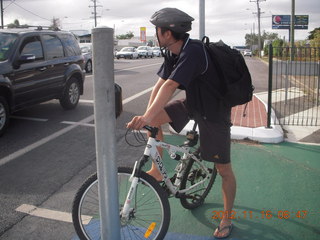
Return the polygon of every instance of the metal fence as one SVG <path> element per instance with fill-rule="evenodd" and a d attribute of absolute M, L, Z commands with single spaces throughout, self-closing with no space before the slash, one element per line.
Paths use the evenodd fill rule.
<path fill-rule="evenodd" d="M 284 48 L 272 47 L 270 44 L 269 49 L 269 95 L 268 106 L 271 110 L 272 107 L 277 117 L 277 122 L 272 123 L 274 124 L 308 126 L 320 126 L 320 120 L 319 92 L 320 82 L 320 48 L 305 47 L 293 48 L 286 47 Z M 271 118 L 270 117 L 271 111 L 269 111 L 268 120 L 268 126 L 271 122 Z"/>

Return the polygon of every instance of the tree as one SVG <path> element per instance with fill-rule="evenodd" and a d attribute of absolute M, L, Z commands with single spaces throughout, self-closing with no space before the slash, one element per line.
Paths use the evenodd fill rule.
<path fill-rule="evenodd" d="M 130 39 L 134 37 L 134 35 L 132 31 L 127 32 L 126 34 L 118 35 L 115 37 L 118 39 Z"/>
<path fill-rule="evenodd" d="M 310 40 L 314 39 L 319 31 L 320 31 L 320 27 L 319 27 L 317 28 L 316 28 L 310 32 L 309 31 L 309 35 L 307 39 Z"/>
<path fill-rule="evenodd" d="M 61 25 L 60 20 L 59 18 L 54 18 L 52 19 L 52 23 L 49 28 L 49 29 L 54 30 L 60 29 Z"/>
<path fill-rule="evenodd" d="M 19 20 L 17 19 L 15 19 L 14 22 L 7 25 L 7 28 L 28 28 L 28 25 L 20 25 Z"/>

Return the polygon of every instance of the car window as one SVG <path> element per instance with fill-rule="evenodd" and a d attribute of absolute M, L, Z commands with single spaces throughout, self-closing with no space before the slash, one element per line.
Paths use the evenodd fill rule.
<path fill-rule="evenodd" d="M 36 59 L 34 60 L 43 60 L 44 58 L 43 50 L 41 42 L 39 36 L 31 36 L 33 37 L 28 37 L 24 39 L 20 47 L 19 51 L 20 55 L 28 54 L 32 54 L 35 55 Z"/>
<path fill-rule="evenodd" d="M 12 50 L 11 48 L 15 42 L 17 38 L 17 34 L 7 33 L 0 33 L 0 61 L 4 61 L 7 60 L 9 55 Z"/>
<path fill-rule="evenodd" d="M 46 50 L 47 56 L 47 57 L 50 61 L 50 59 L 60 58 L 64 57 L 64 53 L 62 43 L 58 37 L 54 35 L 43 35 L 44 45 Z"/>
<path fill-rule="evenodd" d="M 69 34 L 61 34 L 60 36 L 65 48 L 66 54 L 66 56 L 74 56 L 81 55 L 81 51 L 79 47 L 79 45 L 76 39 L 73 35 Z"/>
<path fill-rule="evenodd" d="M 133 52 L 133 48 L 124 48 L 120 50 L 123 52 Z"/>

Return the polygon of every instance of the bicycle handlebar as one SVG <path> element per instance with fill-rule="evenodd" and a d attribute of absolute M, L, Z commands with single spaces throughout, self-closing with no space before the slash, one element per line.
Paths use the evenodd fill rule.
<path fill-rule="evenodd" d="M 147 125 L 143 127 L 143 128 L 147 130 L 151 133 L 151 137 L 155 138 L 159 130 L 157 127 L 153 127 Z"/>

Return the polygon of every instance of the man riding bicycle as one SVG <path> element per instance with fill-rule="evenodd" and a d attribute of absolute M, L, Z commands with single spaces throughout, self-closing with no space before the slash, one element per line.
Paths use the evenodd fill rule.
<path fill-rule="evenodd" d="M 136 116 L 128 123 L 127 127 L 138 130 L 147 125 L 158 127 L 168 122 L 176 132 L 180 132 L 189 121 L 192 118 L 198 123 L 200 135 L 200 146 L 201 158 L 207 161 L 214 162 L 218 172 L 222 178 L 222 188 L 224 207 L 225 214 L 213 235 L 217 238 L 226 238 L 231 234 L 232 228 L 232 224 L 230 218 L 236 192 L 236 182 L 231 165 L 230 158 L 230 129 L 231 123 L 230 118 L 231 112 L 231 108 L 224 105 L 214 93 L 222 88 L 221 82 L 212 76 L 216 76 L 215 67 L 210 59 L 207 55 L 205 48 L 201 42 L 190 39 L 187 32 L 191 30 L 191 24 L 194 19 L 184 12 L 174 8 L 165 8 L 158 11 L 153 14 L 150 21 L 156 26 L 156 32 L 159 44 L 161 48 L 167 50 L 163 53 L 164 61 L 158 72 L 159 79 L 154 87 L 150 97 L 146 112 L 141 116 Z M 173 94 L 177 88 L 185 90 L 186 94 L 186 99 L 169 102 Z M 157 181 L 163 181 L 160 172 L 153 164 L 152 167 L 147 173 L 154 177 Z M 163 135 L 160 130 L 158 136 L 159 140 L 163 140 Z"/>

